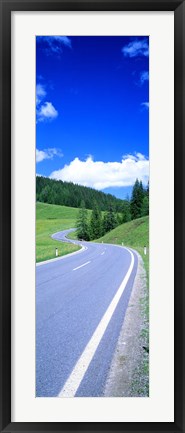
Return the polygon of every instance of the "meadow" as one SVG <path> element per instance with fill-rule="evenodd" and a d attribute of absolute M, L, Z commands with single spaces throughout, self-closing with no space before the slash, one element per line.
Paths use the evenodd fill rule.
<path fill-rule="evenodd" d="M 80 247 L 76 245 L 60 242 L 52 239 L 51 235 L 56 232 L 68 229 L 75 227 L 76 221 L 78 214 L 78 209 L 64 206 L 46 204 L 37 202 L 36 207 L 36 261 L 38 262 L 50 259 L 55 257 L 56 248 L 58 248 L 58 255 L 61 256 L 77 251 Z"/>

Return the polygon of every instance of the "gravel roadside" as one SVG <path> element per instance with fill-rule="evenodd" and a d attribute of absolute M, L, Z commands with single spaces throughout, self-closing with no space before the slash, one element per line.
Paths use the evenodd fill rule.
<path fill-rule="evenodd" d="M 138 253 L 138 269 L 123 325 L 121 330 L 116 349 L 112 362 L 105 388 L 104 397 L 149 397 L 149 381 L 148 366 L 149 360 L 148 347 L 148 343 L 146 340 L 146 336 L 148 329 L 148 325 L 143 309 L 143 301 L 145 302 L 147 294 L 146 274 L 141 256 Z"/>

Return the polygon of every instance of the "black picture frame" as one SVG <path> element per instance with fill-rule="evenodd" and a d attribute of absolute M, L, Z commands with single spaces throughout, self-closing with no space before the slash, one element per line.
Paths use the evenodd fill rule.
<path fill-rule="evenodd" d="M 0 30 L 1 34 L 0 43 L 0 171 L 1 175 L 0 190 L 0 246 L 0 276 L 1 280 L 0 291 L 0 306 L 1 312 L 0 333 L 0 432 L 33 432 L 96 431 L 151 432 L 185 432 L 185 359 L 184 354 L 185 346 L 184 341 L 185 319 L 184 296 L 185 266 L 183 266 L 185 238 L 185 221 L 184 208 L 185 176 L 182 171 L 185 166 L 185 112 L 184 108 L 185 100 L 185 0 L 99 0 L 90 1 L 36 0 L 24 0 L 20 1 L 12 0 L 0 0 Z M 134 11 L 174 11 L 175 23 L 175 149 L 174 169 L 175 177 L 175 225 L 174 229 L 175 239 L 175 302 L 174 306 L 175 328 L 175 390 L 174 394 L 175 408 L 174 422 L 132 423 L 50 423 L 45 422 L 41 423 L 30 422 L 16 423 L 11 422 L 11 257 L 10 253 L 11 249 L 11 11 L 54 11 L 60 11 L 64 10 L 111 11 L 125 10 Z"/>

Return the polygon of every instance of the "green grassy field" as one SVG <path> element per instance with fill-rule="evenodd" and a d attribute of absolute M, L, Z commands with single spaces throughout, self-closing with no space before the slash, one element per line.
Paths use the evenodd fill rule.
<path fill-rule="evenodd" d="M 37 203 L 36 206 L 36 261 L 39 262 L 45 260 L 50 259 L 55 257 L 55 248 L 58 248 L 59 257 L 64 255 L 78 250 L 80 248 L 74 245 L 56 241 L 50 237 L 53 233 L 74 227 L 75 227 L 78 212 L 78 208 L 72 208 L 63 206 L 53 205 L 42 203 Z"/>

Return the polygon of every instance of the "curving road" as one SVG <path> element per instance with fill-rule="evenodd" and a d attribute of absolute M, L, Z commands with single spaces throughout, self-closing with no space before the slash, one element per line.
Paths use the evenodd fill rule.
<path fill-rule="evenodd" d="M 137 257 L 135 253 L 125 248 L 107 244 L 99 244 L 87 242 L 71 241 L 83 245 L 83 250 L 63 258 L 36 265 L 36 397 L 88 397 L 103 396 L 107 376 L 125 314 L 131 292 L 137 268 Z M 71 230 L 67 230 L 53 235 L 54 239 L 71 242 L 66 236 Z"/>

